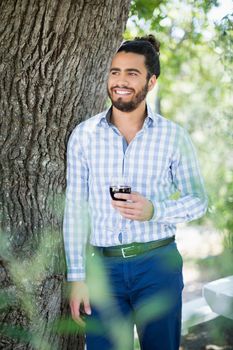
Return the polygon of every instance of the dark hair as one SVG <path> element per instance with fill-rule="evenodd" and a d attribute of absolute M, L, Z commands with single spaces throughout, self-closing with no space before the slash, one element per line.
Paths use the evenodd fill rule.
<path fill-rule="evenodd" d="M 130 52 L 138 54 L 144 55 L 145 59 L 145 63 L 148 73 L 147 75 L 148 81 L 152 75 L 156 75 L 156 78 L 158 78 L 160 74 L 160 69 L 159 52 L 160 44 L 158 40 L 151 34 L 150 35 L 142 37 L 136 37 L 132 40 L 124 42 L 117 51 L 117 53 L 122 51 L 126 52 Z"/>

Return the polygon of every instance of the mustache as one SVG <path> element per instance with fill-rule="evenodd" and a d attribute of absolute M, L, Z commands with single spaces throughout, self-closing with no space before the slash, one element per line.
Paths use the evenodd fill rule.
<path fill-rule="evenodd" d="M 130 88 L 129 88 L 126 86 L 113 86 L 111 89 L 111 90 L 119 88 L 120 89 L 125 89 L 130 91 L 134 91 L 134 89 Z"/>

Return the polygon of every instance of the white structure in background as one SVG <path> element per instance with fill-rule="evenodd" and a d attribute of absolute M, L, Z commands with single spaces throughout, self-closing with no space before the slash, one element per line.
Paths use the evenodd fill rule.
<path fill-rule="evenodd" d="M 203 288 L 203 295 L 209 306 L 210 306 L 211 310 L 220 315 L 224 316 L 228 318 L 233 319 L 233 275 L 227 277 L 216 280 L 206 284 Z"/>
<path fill-rule="evenodd" d="M 229 276 L 208 283 L 204 285 L 203 290 L 203 297 L 197 298 L 189 302 L 183 303 L 182 320 L 182 335 L 186 335 L 191 327 L 211 320 L 221 315 L 231 319 L 233 319 L 233 276 Z"/>
<path fill-rule="evenodd" d="M 197 325 L 211 320 L 219 316 L 217 313 L 213 312 L 203 297 L 200 297 L 188 302 L 184 302 L 182 309 L 182 335 L 184 335 L 188 334 L 190 328 Z"/>

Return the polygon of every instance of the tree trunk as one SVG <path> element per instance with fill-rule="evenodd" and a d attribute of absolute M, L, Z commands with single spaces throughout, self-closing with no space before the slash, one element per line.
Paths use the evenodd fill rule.
<path fill-rule="evenodd" d="M 75 125 L 102 110 L 106 99 L 106 78 L 111 57 L 121 42 L 131 0 L 114 1 L 104 0 L 0 0 L 0 98 L 1 132 L 0 136 L 1 166 L 0 192 L 2 225 L 0 279 L 3 289 L 0 298 L 3 311 L 1 315 L 1 336 L 0 349 L 83 349 L 83 339 L 71 321 L 63 320 L 69 312 L 64 292 L 64 258 L 61 235 L 61 229 L 65 181 L 65 153 L 67 140 Z"/>

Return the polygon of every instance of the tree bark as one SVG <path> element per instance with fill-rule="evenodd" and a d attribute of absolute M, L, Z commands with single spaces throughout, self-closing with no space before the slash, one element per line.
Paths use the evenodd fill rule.
<path fill-rule="evenodd" d="M 0 137 L 1 161 L 0 193 L 2 229 L 0 279 L 3 289 L 0 301 L 5 305 L 0 319 L 2 323 L 0 349 L 83 349 L 83 339 L 75 329 L 72 334 L 64 335 L 69 329 L 61 323 L 54 324 L 54 319 L 59 319 L 69 312 L 63 289 L 64 271 L 64 261 L 61 234 L 62 212 L 65 184 L 65 157 L 67 140 L 75 125 L 102 110 L 106 100 L 106 78 L 111 57 L 121 41 L 128 14 L 130 0 L 115 1 L 106 0 L 0 0 L 0 102 L 1 128 Z M 69 327 L 74 330 L 74 325 L 69 322 Z"/>

